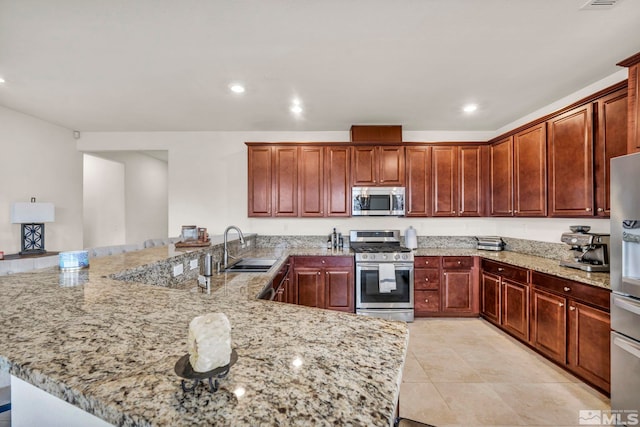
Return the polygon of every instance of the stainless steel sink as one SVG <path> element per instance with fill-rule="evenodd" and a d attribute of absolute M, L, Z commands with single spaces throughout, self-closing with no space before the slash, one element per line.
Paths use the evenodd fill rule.
<path fill-rule="evenodd" d="M 224 271 L 227 272 L 252 272 L 256 273 L 267 272 L 277 261 L 277 259 L 267 258 L 243 258 L 237 262 L 227 267 Z"/>

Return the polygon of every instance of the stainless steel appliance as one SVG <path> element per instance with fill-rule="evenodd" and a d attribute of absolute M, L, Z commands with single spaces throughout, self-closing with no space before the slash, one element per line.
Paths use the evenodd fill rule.
<path fill-rule="evenodd" d="M 352 216 L 405 216 L 405 187 L 352 187 Z"/>
<path fill-rule="evenodd" d="M 400 245 L 400 230 L 351 230 L 350 235 L 350 247 L 355 252 L 356 284 L 356 313 L 358 314 L 410 322 L 414 320 L 414 257 L 411 250 Z"/>
<path fill-rule="evenodd" d="M 620 411 L 635 411 L 636 417 L 640 411 L 640 190 L 637 185 L 640 180 L 640 153 L 611 159 L 611 285 L 612 290 L 611 303 L 611 407 L 622 419 L 621 424 L 625 424 L 625 418 L 629 413 Z"/>
<path fill-rule="evenodd" d="M 495 236 L 476 236 L 477 244 L 476 249 L 480 250 L 499 251 L 503 251 L 505 244 L 501 237 Z"/>
<path fill-rule="evenodd" d="M 571 232 L 564 232 L 561 237 L 561 241 L 571 246 L 572 254 L 572 259 L 561 261 L 559 265 L 591 272 L 606 272 L 610 271 L 609 258 L 610 234 L 605 234 L 589 233 L 590 226 L 570 226 Z"/>

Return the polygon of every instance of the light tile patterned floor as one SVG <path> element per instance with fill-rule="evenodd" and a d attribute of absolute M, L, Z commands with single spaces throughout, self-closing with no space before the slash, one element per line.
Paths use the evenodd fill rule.
<path fill-rule="evenodd" d="M 400 397 L 400 416 L 442 427 L 449 426 L 578 426 L 579 410 L 595 409 L 599 410 L 610 409 L 609 399 L 482 319 L 432 319 L 419 319 L 409 324 L 410 332 L 409 350 L 404 371 Z"/>

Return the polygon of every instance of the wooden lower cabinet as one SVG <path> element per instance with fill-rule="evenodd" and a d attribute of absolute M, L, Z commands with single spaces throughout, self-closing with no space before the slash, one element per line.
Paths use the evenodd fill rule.
<path fill-rule="evenodd" d="M 347 312 L 355 312 L 355 306 L 354 299 L 355 295 L 354 264 L 353 257 L 347 256 L 325 257 L 317 256 L 292 257 L 292 285 L 294 297 L 289 301 L 295 304 Z"/>
<path fill-rule="evenodd" d="M 528 285 L 524 285 L 519 283 L 510 281 L 507 279 L 503 279 L 502 286 L 502 304 L 501 319 L 503 328 L 515 336 L 524 341 L 529 340 L 529 312 L 528 307 L 529 289 Z"/>
<path fill-rule="evenodd" d="M 550 358 L 562 364 L 566 364 L 566 327 L 567 323 L 566 318 L 566 299 L 562 297 L 537 289 L 533 289 L 532 293 L 531 310 L 531 337 L 530 341 L 533 346 Z"/>
<path fill-rule="evenodd" d="M 568 364 L 571 370 L 595 385 L 608 392 L 610 391 L 610 353 L 609 349 L 610 343 L 610 315 L 606 312 L 577 302 L 569 301 L 569 314 L 568 318 L 569 326 L 568 359 Z"/>
<path fill-rule="evenodd" d="M 478 314 L 478 280 L 474 272 L 478 271 L 475 267 L 476 257 L 454 257 L 450 256 L 438 257 L 430 256 L 426 257 L 416 257 L 414 263 L 414 287 L 415 317 L 444 316 L 472 316 Z"/>
<path fill-rule="evenodd" d="M 489 274 L 483 272 L 481 276 L 481 283 L 480 296 L 481 300 L 480 309 L 484 318 L 498 325 L 501 323 L 501 286 L 500 277 L 495 275 Z"/>

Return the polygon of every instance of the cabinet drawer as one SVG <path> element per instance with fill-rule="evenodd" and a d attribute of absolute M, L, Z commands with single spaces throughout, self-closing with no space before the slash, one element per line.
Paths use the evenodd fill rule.
<path fill-rule="evenodd" d="M 414 286 L 416 290 L 433 290 L 439 288 L 440 280 L 440 270 L 436 268 L 416 268 L 414 271 Z"/>
<path fill-rule="evenodd" d="M 439 291 L 435 290 L 423 290 L 421 291 L 415 291 L 414 295 L 415 299 L 415 312 L 439 312 L 439 306 L 440 298 Z"/>
<path fill-rule="evenodd" d="M 534 271 L 532 273 L 532 284 L 537 287 L 545 288 L 561 295 L 606 309 L 608 312 L 610 305 L 610 292 L 609 290 L 588 285 Z"/>
<path fill-rule="evenodd" d="M 442 258 L 443 269 L 469 269 L 473 267 L 473 257 L 456 257 L 446 256 Z"/>
<path fill-rule="evenodd" d="M 487 260 L 483 258 L 482 263 L 482 270 L 489 273 L 500 276 L 518 282 L 525 284 L 529 283 L 529 270 L 523 268 L 501 263 Z"/>
<path fill-rule="evenodd" d="M 333 267 L 352 267 L 354 263 L 354 258 L 351 256 L 293 256 L 293 267 L 310 267 L 314 268 Z"/>
<path fill-rule="evenodd" d="M 421 256 L 415 257 L 414 264 L 415 268 L 440 268 L 440 257 L 436 256 Z"/>

